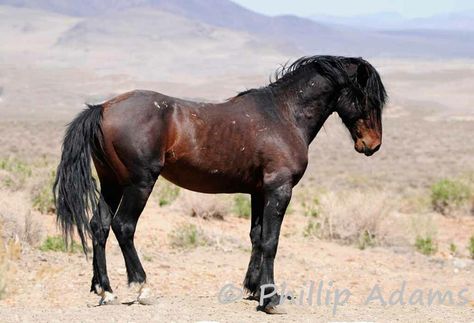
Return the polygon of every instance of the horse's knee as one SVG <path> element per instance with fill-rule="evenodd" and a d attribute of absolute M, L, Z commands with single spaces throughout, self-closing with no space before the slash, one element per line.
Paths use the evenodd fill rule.
<path fill-rule="evenodd" d="M 261 225 L 255 225 L 250 231 L 250 232 L 249 236 L 253 246 L 258 246 L 260 242 L 261 238 Z"/>
<path fill-rule="evenodd" d="M 110 225 L 109 223 L 105 223 L 96 215 L 95 215 L 91 218 L 90 222 L 90 226 L 93 239 L 97 240 L 101 243 L 104 243 L 108 236 L 108 235 L 110 229 Z"/>
<path fill-rule="evenodd" d="M 112 222 L 112 229 L 114 233 L 119 241 L 119 242 L 131 239 L 133 238 L 135 231 L 135 227 L 133 224 L 124 222 L 119 218 L 114 218 Z"/>

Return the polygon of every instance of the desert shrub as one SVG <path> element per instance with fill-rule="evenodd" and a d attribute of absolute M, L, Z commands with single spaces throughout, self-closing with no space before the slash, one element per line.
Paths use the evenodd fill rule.
<path fill-rule="evenodd" d="M 65 241 L 62 237 L 58 236 L 48 236 L 43 242 L 39 248 L 41 251 L 50 252 L 48 251 L 59 252 L 70 252 L 72 253 L 77 252 L 82 250 L 82 248 L 79 244 L 74 241 L 69 245 L 68 244 L 67 246 Z"/>
<path fill-rule="evenodd" d="M 303 231 L 303 236 L 306 237 L 321 237 L 321 230 L 320 232 L 321 227 L 320 223 L 314 222 L 314 221 L 310 219 L 305 227 Z"/>
<path fill-rule="evenodd" d="M 401 198 L 400 208 L 400 212 L 412 214 L 419 213 L 423 213 L 430 212 L 432 208 L 431 200 L 430 195 L 425 192 L 419 192 L 421 191 L 407 189 Z"/>
<path fill-rule="evenodd" d="M 319 216 L 320 210 L 319 211 L 320 202 L 318 197 L 314 197 L 306 200 L 302 202 L 303 212 L 305 216 L 313 217 L 317 218 Z"/>
<path fill-rule="evenodd" d="M 234 204 L 233 209 L 239 218 L 246 218 L 246 219 L 250 218 L 251 214 L 251 202 L 250 197 L 244 194 L 236 194 L 234 197 Z"/>
<path fill-rule="evenodd" d="M 415 249 L 423 253 L 422 250 L 429 249 L 430 244 L 434 245 L 437 235 L 437 227 L 436 222 L 434 218 L 434 214 L 430 213 L 422 213 L 420 214 L 415 214 L 411 215 L 410 219 L 411 223 L 411 235 L 413 239 L 410 244 L 414 245 Z"/>
<path fill-rule="evenodd" d="M 466 184 L 460 181 L 456 180 L 442 179 L 434 184 L 431 188 L 431 203 L 434 210 L 444 215 L 447 215 L 469 202 L 471 195 L 471 191 L 470 187 Z"/>
<path fill-rule="evenodd" d="M 45 214 L 48 213 L 55 213 L 55 207 L 54 198 L 52 190 L 56 174 L 56 171 L 51 171 L 47 179 L 34 189 L 32 193 L 32 204 L 33 208 Z"/>
<path fill-rule="evenodd" d="M 28 195 L 24 192 L 10 192 L 0 191 L 0 221 L 3 225 L 3 229 L 0 233 L 4 241 L 8 241 L 12 239 L 19 241 L 20 243 L 35 246 L 41 239 L 43 229 L 43 225 L 34 216 L 29 209 L 29 204 L 24 202 L 28 200 Z"/>
<path fill-rule="evenodd" d="M 359 238 L 357 244 L 358 248 L 362 250 L 366 249 L 368 247 L 372 247 L 376 245 L 376 236 L 372 233 L 368 231 L 363 231 L 359 236 Z"/>
<path fill-rule="evenodd" d="M 6 274 L 7 270 L 6 267 L 6 263 L 1 262 L 4 260 L 0 259 L 0 300 L 4 298 L 6 293 L 6 280 L 7 282 Z"/>
<path fill-rule="evenodd" d="M 4 244 L 4 242 L 1 236 L 0 237 L 0 300 L 3 299 L 6 293 L 6 286 L 8 278 L 7 276 L 8 274 L 8 261 L 6 252 Z"/>
<path fill-rule="evenodd" d="M 433 238 L 429 236 L 424 237 L 418 236 L 415 243 L 415 248 L 421 253 L 425 255 L 431 255 L 437 252 L 437 245 Z"/>
<path fill-rule="evenodd" d="M 397 226 L 392 223 L 396 219 L 391 218 L 391 213 L 393 206 L 387 195 L 383 192 L 371 191 L 359 192 L 361 191 L 352 191 L 338 194 L 332 192 L 321 195 L 318 208 L 318 216 L 313 218 L 317 224 L 313 224 L 313 231 L 317 229 L 319 237 L 327 239 L 335 239 L 343 242 L 356 244 L 361 248 L 381 244 L 391 244 L 396 237 L 397 232 L 393 232 L 388 229 Z M 309 227 L 304 230 L 308 231 Z"/>
<path fill-rule="evenodd" d="M 13 190 L 17 190 L 23 187 L 26 181 L 26 179 L 32 175 L 32 170 L 29 164 L 19 159 L 13 158 L 9 158 L 5 159 L 0 159 L 0 170 L 4 171 L 4 174 L 2 176 L 2 186 L 9 189 Z"/>
<path fill-rule="evenodd" d="M 166 206 L 172 204 L 176 200 L 179 195 L 180 191 L 179 187 L 165 180 L 160 178 L 156 184 L 153 193 L 153 197 L 157 199 L 160 207 Z"/>
<path fill-rule="evenodd" d="M 450 253 L 452 256 L 456 256 L 458 251 L 458 249 L 457 245 L 452 242 L 451 241 L 449 248 Z"/>
<path fill-rule="evenodd" d="M 184 249 L 190 249 L 209 244 L 209 239 L 200 228 L 193 224 L 182 224 L 173 230 L 169 235 L 170 243 L 171 247 L 175 248 Z"/>
<path fill-rule="evenodd" d="M 21 233 L 19 236 L 21 240 L 29 245 L 34 246 L 38 244 L 41 239 L 42 235 L 42 227 L 38 220 L 35 220 L 34 217 L 30 211 L 26 211 L 28 212 L 24 216 L 24 223 L 21 229 Z"/>
<path fill-rule="evenodd" d="M 219 195 L 202 194 L 189 191 L 183 191 L 179 199 L 174 205 L 178 212 L 192 217 L 196 217 L 206 219 L 223 219 L 231 212 L 232 202 L 227 196 Z"/>
<path fill-rule="evenodd" d="M 474 258 L 474 235 L 472 236 L 471 237 L 469 241 L 468 250 L 470 255 L 473 260 Z"/>
<path fill-rule="evenodd" d="M 22 249 L 20 241 L 12 238 L 4 239 L 2 234 L 0 234 L 0 299 L 3 299 L 7 293 L 8 286 L 7 284 L 11 275 L 14 270 L 16 260 L 20 259 Z M 4 230 L 2 219 L 0 219 L 0 232 Z"/>
<path fill-rule="evenodd" d="M 21 160 L 14 158 L 10 158 L 6 159 L 0 159 L 0 169 L 8 171 L 12 173 L 13 173 L 25 176 L 31 176 L 32 172 L 32 170 L 28 163 L 25 162 Z"/>

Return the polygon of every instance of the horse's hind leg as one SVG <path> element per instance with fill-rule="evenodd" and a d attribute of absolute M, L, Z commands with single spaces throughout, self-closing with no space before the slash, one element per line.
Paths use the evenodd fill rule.
<path fill-rule="evenodd" d="M 251 196 L 251 224 L 250 237 L 252 245 L 252 251 L 250 260 L 244 283 L 244 288 L 250 293 L 251 297 L 259 297 L 258 295 L 260 283 L 260 272 L 262 260 L 262 248 L 261 244 L 262 238 L 262 223 L 264 203 L 263 196 L 264 195 L 256 193 Z"/>
<path fill-rule="evenodd" d="M 148 304 L 152 301 L 149 289 L 145 285 L 146 279 L 146 275 L 138 256 L 134 244 L 134 235 L 138 219 L 144 208 L 159 173 L 159 170 L 153 172 L 145 171 L 139 175 L 134 175 L 131 183 L 125 187 L 120 206 L 115 216 L 112 221 L 112 228 L 118 241 L 124 257 L 128 276 L 128 281 L 129 285 L 133 285 L 138 284 L 139 288 L 139 294 L 137 300 L 142 304 Z"/>
<path fill-rule="evenodd" d="M 93 276 L 91 286 L 91 291 L 93 291 L 101 297 L 100 305 L 116 303 L 117 299 L 114 295 L 110 285 L 109 279 L 107 273 L 105 249 L 107 239 L 109 234 L 112 218 L 118 207 L 122 195 L 122 191 L 119 185 L 113 178 L 109 176 L 101 169 L 97 167 L 98 172 L 101 185 L 101 193 L 98 211 L 96 211 L 91 219 L 90 224 L 92 233 L 93 251 Z"/>

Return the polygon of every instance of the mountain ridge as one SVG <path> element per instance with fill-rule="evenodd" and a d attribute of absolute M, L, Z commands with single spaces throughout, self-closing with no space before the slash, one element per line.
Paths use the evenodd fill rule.
<path fill-rule="evenodd" d="M 152 10 L 167 12 L 209 25 L 246 33 L 257 37 L 263 42 L 279 44 L 282 48 L 287 47 L 288 51 L 305 53 L 309 55 L 320 54 L 327 54 L 353 56 L 392 57 L 420 57 L 429 58 L 474 57 L 474 31 L 466 30 L 460 35 L 458 31 L 429 29 L 429 33 L 423 29 L 389 30 L 369 30 L 333 23 L 318 22 L 307 18 L 290 15 L 277 16 L 273 17 L 254 12 L 228 0 L 106 0 L 86 0 L 79 2 L 67 2 L 59 0 L 0 0 L 0 4 L 21 7 L 33 8 L 75 16 L 82 16 L 86 20 L 95 17 L 108 17 L 113 16 L 115 12 L 126 12 L 135 8 L 148 8 Z"/>

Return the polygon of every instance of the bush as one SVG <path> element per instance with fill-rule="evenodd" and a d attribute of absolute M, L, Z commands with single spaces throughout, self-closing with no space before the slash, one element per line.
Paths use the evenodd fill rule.
<path fill-rule="evenodd" d="M 437 252 L 437 246 L 431 236 L 428 236 L 424 238 L 420 236 L 419 235 L 416 239 L 415 246 L 418 251 L 425 255 L 431 255 Z"/>
<path fill-rule="evenodd" d="M 223 219 L 230 213 L 232 204 L 227 196 L 203 194 L 193 192 L 184 190 L 180 198 L 175 204 L 178 212 L 194 217 L 206 219 Z"/>
<path fill-rule="evenodd" d="M 68 246 L 66 245 L 65 241 L 62 237 L 58 236 L 48 236 L 43 242 L 39 248 L 41 251 L 50 252 L 48 251 L 59 252 L 70 252 L 72 253 L 77 252 L 82 250 L 82 248 L 79 244 L 74 241 Z"/>
<path fill-rule="evenodd" d="M 26 179 L 32 175 L 32 170 L 29 164 L 25 162 L 18 159 L 12 158 L 6 159 L 0 159 L 0 170 L 4 171 L 5 174 L 2 177 L 1 183 L 3 184 L 2 186 L 12 190 L 17 190 L 21 188 L 25 185 Z"/>
<path fill-rule="evenodd" d="M 8 263 L 7 254 L 2 236 L 0 234 L 0 300 L 5 296 L 6 290 L 6 285 L 8 278 L 7 279 L 8 269 Z M 0 229 L 3 230 L 3 229 L 0 222 Z"/>
<path fill-rule="evenodd" d="M 17 240 L 23 244 L 27 244 L 34 246 L 42 240 L 43 230 L 43 223 L 32 214 L 29 204 L 24 202 L 28 200 L 27 192 L 7 192 L 0 189 L 0 222 L 2 222 L 2 229 L 0 233 L 4 241 L 8 241 L 11 239 Z"/>
<path fill-rule="evenodd" d="M 468 247 L 469 252 L 472 259 L 474 259 L 474 235 L 472 236 L 471 236 Z"/>
<path fill-rule="evenodd" d="M 27 177 L 32 175 L 32 171 L 30 166 L 25 162 L 15 158 L 10 158 L 8 159 L 0 159 L 0 169 L 5 170 L 9 172 Z"/>
<path fill-rule="evenodd" d="M 22 248 L 20 241 L 10 238 L 4 240 L 3 234 L 0 234 L 0 299 L 4 298 L 8 291 L 8 282 L 11 281 L 11 277 L 14 273 L 15 269 L 15 262 L 19 260 L 21 256 Z M 0 233 L 3 233 L 4 229 L 3 223 L 0 217 Z"/>
<path fill-rule="evenodd" d="M 320 223 L 317 223 L 311 220 L 309 220 L 309 221 L 305 228 L 304 227 L 303 236 L 306 237 L 321 237 L 321 233 L 320 231 L 321 227 Z"/>
<path fill-rule="evenodd" d="M 376 245 L 376 236 L 368 231 L 367 230 L 363 232 L 362 232 L 360 236 L 359 235 L 358 243 L 357 245 L 359 249 L 363 250 L 367 248 L 368 247 L 372 247 Z"/>
<path fill-rule="evenodd" d="M 443 179 L 434 184 L 431 188 L 431 203 L 434 210 L 444 215 L 448 215 L 455 210 L 469 202 L 471 196 L 471 192 L 470 187 L 462 182 L 448 179 Z"/>
<path fill-rule="evenodd" d="M 456 256 L 458 251 L 458 249 L 457 245 L 452 242 L 451 242 L 449 247 L 450 253 L 452 256 Z"/>
<path fill-rule="evenodd" d="M 8 270 L 7 265 L 5 260 L 1 258 L 1 254 L 0 257 L 0 300 L 3 299 L 6 293 L 6 289 L 7 273 Z"/>
<path fill-rule="evenodd" d="M 48 177 L 47 181 L 43 182 L 40 186 L 33 190 L 33 195 L 32 200 L 33 208 L 45 214 L 50 213 L 54 213 L 56 209 L 55 208 L 54 198 L 52 190 L 56 174 L 53 170 Z"/>
<path fill-rule="evenodd" d="M 251 201 L 249 197 L 249 196 L 242 194 L 236 194 L 234 198 L 234 211 L 237 215 L 239 218 L 243 218 L 247 219 L 250 218 L 251 214 Z"/>
<path fill-rule="evenodd" d="M 318 197 L 314 197 L 308 201 L 304 200 L 302 204 L 303 208 L 303 214 L 306 216 L 317 218 L 319 215 L 320 211 L 319 206 L 320 208 L 320 202 Z"/>
<path fill-rule="evenodd" d="M 157 197 L 159 206 L 161 207 L 166 206 L 171 204 L 176 200 L 179 195 L 180 191 L 179 187 L 161 178 L 160 178 L 155 186 L 155 188 L 153 192 L 153 196 Z"/>
<path fill-rule="evenodd" d="M 173 248 L 186 249 L 190 249 L 209 244 L 209 239 L 200 228 L 193 224 L 183 224 L 176 228 L 169 234 L 170 244 Z"/>
<path fill-rule="evenodd" d="M 375 191 L 353 191 L 340 194 L 330 193 L 323 194 L 319 199 L 319 204 L 316 215 L 311 216 L 317 224 L 312 225 L 314 229 L 307 227 L 304 231 L 315 230 L 320 238 L 339 240 L 346 243 L 353 243 L 359 246 L 359 248 L 364 248 L 378 244 L 391 243 L 394 235 L 389 229 L 396 226 L 390 216 L 392 205 L 387 195 L 383 193 Z"/>

